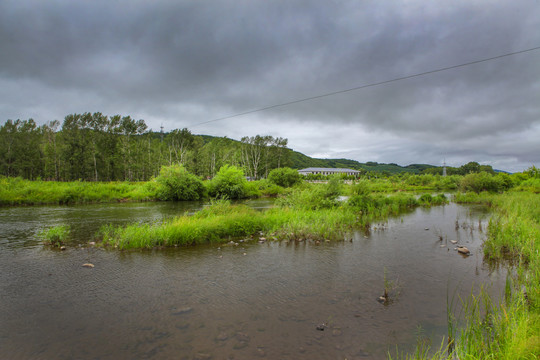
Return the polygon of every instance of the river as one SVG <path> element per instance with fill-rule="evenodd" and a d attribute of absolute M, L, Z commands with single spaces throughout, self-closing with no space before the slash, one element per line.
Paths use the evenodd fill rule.
<path fill-rule="evenodd" d="M 203 208 L 203 203 L 145 203 L 72 206 L 49 206 L 0 208 L 0 359 L 308 359 L 384 359 L 388 350 L 395 354 L 396 346 L 402 351 L 412 350 L 418 337 L 428 337 L 437 347 L 446 333 L 447 299 L 465 297 L 481 285 L 489 285 L 492 294 L 499 294 L 505 282 L 506 271 L 489 269 L 484 265 L 481 248 L 490 215 L 485 208 L 452 204 L 429 209 L 421 208 L 373 227 L 369 232 L 358 232 L 343 242 L 292 242 L 242 243 L 238 246 L 211 245 L 161 250 L 119 251 L 88 246 L 98 228 L 105 223 L 151 222 Z M 77 241 L 64 252 L 40 245 L 37 235 L 43 228 L 62 223 L 69 224 Z M 383 293 L 385 273 L 391 288 L 391 303 L 381 304 L 376 300 Z M 472 256 L 465 257 L 458 254 L 451 239 L 470 248 Z M 254 201 L 249 204 L 260 209 L 270 205 L 266 201 Z M 95 268 L 81 267 L 85 263 L 93 263 Z"/>

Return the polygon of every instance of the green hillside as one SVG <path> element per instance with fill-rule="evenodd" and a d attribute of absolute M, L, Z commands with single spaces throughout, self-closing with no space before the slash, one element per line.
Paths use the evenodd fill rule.
<path fill-rule="evenodd" d="M 373 172 L 386 172 L 393 174 L 404 172 L 408 172 L 417 174 L 426 169 L 435 167 L 436 166 L 425 164 L 413 164 L 403 167 L 392 163 L 388 164 L 373 162 L 361 163 L 355 160 L 347 159 L 324 159 L 312 158 L 296 151 L 290 150 L 289 157 L 289 166 L 296 169 L 301 169 L 311 167 L 340 168 L 348 168 L 358 170 L 363 170 Z"/>

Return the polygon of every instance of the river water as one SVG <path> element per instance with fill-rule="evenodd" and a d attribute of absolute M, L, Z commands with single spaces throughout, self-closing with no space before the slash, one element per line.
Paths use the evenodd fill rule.
<path fill-rule="evenodd" d="M 428 209 L 420 208 L 382 224 L 375 224 L 369 232 L 357 232 L 342 242 L 292 242 L 242 243 L 238 246 L 214 245 L 156 250 L 119 251 L 88 246 L 98 228 L 105 223 L 149 222 L 201 209 L 202 203 L 146 203 L 74 206 L 17 207 L 0 209 L 0 359 L 384 359 L 388 352 L 411 350 L 419 337 L 428 337 L 436 347 L 446 333 L 447 298 L 465 297 L 481 285 L 489 285 L 492 294 L 500 294 L 506 275 L 505 270 L 490 270 L 483 263 L 481 251 L 489 216 L 484 208 L 452 204 Z M 78 243 L 63 252 L 40 245 L 37 235 L 42 229 L 61 223 L 69 224 Z M 376 300 L 383 293 L 385 273 L 391 288 L 391 304 L 381 304 Z M 456 240 L 470 249 L 473 255 L 465 257 L 458 254 L 450 240 Z M 256 201 L 249 204 L 260 209 L 269 206 L 268 202 Z M 93 263 L 95 268 L 81 267 L 85 263 Z"/>

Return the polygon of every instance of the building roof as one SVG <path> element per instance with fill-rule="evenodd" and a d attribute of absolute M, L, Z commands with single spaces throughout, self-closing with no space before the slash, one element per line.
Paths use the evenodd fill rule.
<path fill-rule="evenodd" d="M 351 172 L 356 173 L 354 172 L 359 172 L 361 171 L 345 168 L 323 168 L 309 167 L 311 168 L 307 168 L 303 169 L 297 171 L 302 172 L 338 172 L 342 173 L 347 172 Z"/>

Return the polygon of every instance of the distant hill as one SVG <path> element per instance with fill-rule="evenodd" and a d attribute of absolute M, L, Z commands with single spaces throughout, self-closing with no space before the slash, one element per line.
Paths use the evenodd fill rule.
<path fill-rule="evenodd" d="M 301 169 L 311 167 L 340 168 L 348 168 L 356 170 L 362 170 L 374 172 L 387 172 L 391 174 L 406 172 L 417 174 L 426 169 L 435 167 L 436 166 L 425 164 L 413 164 L 403 167 L 393 163 L 388 164 L 373 162 L 361 163 L 355 160 L 345 159 L 326 159 L 312 158 L 296 151 L 290 150 L 289 159 L 289 166 L 296 169 Z"/>
<path fill-rule="evenodd" d="M 417 174 L 426 169 L 435 167 L 436 166 L 425 164 L 413 164 L 403 167 L 399 165 L 392 163 L 387 164 L 374 162 L 361 163 L 355 160 L 340 158 L 342 159 L 327 159 L 313 158 L 291 149 L 287 149 L 288 153 L 288 166 L 295 169 L 301 169 L 311 167 L 336 168 L 348 168 L 356 170 L 363 170 L 373 172 L 387 172 L 391 174 L 406 172 Z M 203 140 L 205 144 L 210 141 L 216 137 L 207 135 L 199 135 Z M 238 142 L 237 140 L 229 139 L 230 141 Z"/>

